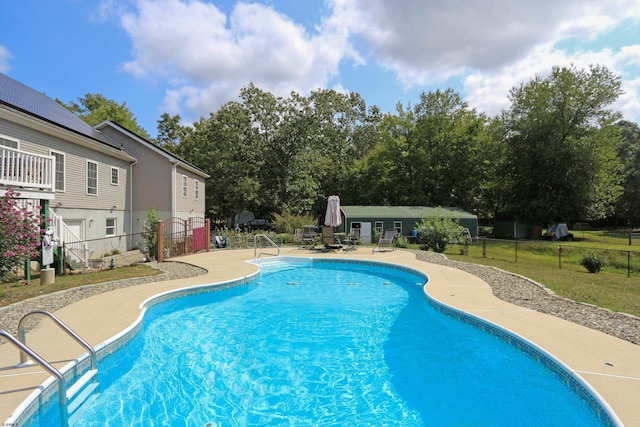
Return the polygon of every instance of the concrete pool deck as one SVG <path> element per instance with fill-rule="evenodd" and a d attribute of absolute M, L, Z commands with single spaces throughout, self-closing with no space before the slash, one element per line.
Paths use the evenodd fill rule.
<path fill-rule="evenodd" d="M 281 255 L 290 256 L 372 260 L 399 264 L 425 272 L 430 277 L 427 292 L 437 300 L 495 323 L 531 341 L 554 355 L 582 377 L 605 399 L 626 426 L 640 426 L 640 346 L 558 318 L 508 303 L 496 298 L 488 284 L 479 278 L 463 271 L 418 260 L 413 252 L 401 250 L 371 253 L 371 247 L 362 247 L 355 251 L 319 253 L 286 247 L 281 249 Z M 196 277 L 150 283 L 116 290 L 93 296 L 71 304 L 54 313 L 93 346 L 99 345 L 133 324 L 140 316 L 140 305 L 145 299 L 160 293 L 196 285 L 215 283 L 244 277 L 257 271 L 257 267 L 245 262 L 254 258 L 254 250 L 220 250 L 174 259 L 208 269 L 208 273 Z M 37 365 L 21 368 L 14 367 L 19 361 L 19 351 L 9 343 L 0 346 L 0 421 L 4 421 L 49 375 Z M 46 360 L 59 369 L 85 351 L 48 320 L 43 320 L 38 327 L 27 333 L 27 344 Z"/>

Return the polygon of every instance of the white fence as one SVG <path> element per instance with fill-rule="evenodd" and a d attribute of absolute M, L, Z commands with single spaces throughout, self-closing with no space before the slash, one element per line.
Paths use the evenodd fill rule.
<path fill-rule="evenodd" d="M 54 191 L 54 177 L 55 165 L 53 156 L 47 156 L 30 153 L 25 152 L 8 147 L 0 146 L 0 184 L 5 186 L 20 187 L 25 187 L 44 190 Z"/>

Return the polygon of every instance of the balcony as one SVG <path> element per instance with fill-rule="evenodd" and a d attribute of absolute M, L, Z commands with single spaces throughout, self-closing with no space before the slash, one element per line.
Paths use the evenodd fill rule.
<path fill-rule="evenodd" d="M 55 164 L 53 156 L 47 156 L 25 152 L 8 147 L 0 146 L 0 186 L 11 187 L 17 191 L 32 191 L 54 193 L 54 180 Z"/>

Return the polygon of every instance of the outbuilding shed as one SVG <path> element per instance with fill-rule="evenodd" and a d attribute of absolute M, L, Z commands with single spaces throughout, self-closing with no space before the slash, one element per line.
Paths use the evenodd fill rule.
<path fill-rule="evenodd" d="M 476 215 L 454 207 L 401 206 L 341 206 L 343 221 L 342 229 L 347 232 L 352 228 L 360 228 L 363 243 L 367 243 L 367 237 L 375 236 L 376 231 L 381 234 L 386 230 L 395 229 L 401 236 L 412 236 L 414 228 L 424 217 L 437 214 L 444 218 L 449 217 L 459 222 L 461 226 L 468 228 L 472 236 L 478 236 L 478 220 Z"/>

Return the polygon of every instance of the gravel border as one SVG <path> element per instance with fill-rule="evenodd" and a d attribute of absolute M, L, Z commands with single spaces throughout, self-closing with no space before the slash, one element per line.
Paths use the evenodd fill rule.
<path fill-rule="evenodd" d="M 640 346 L 640 318 L 559 297 L 542 285 L 527 278 L 492 267 L 450 260 L 442 254 L 414 250 L 417 260 L 451 267 L 462 270 L 481 278 L 490 285 L 496 297 L 516 305 L 552 315 L 605 333 Z M 54 312 L 72 303 L 91 296 L 113 290 L 142 284 L 197 276 L 206 273 L 205 269 L 187 263 L 176 261 L 169 261 L 161 263 L 147 263 L 152 267 L 165 271 L 160 275 L 117 281 L 79 287 L 37 297 L 0 308 L 0 328 L 16 335 L 18 322 L 27 313 L 37 309 Z M 34 327 L 40 316 L 34 316 L 33 324 L 27 325 L 27 330 Z"/>

